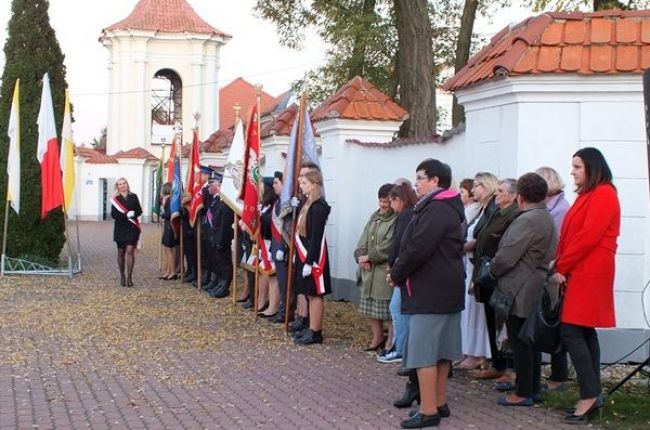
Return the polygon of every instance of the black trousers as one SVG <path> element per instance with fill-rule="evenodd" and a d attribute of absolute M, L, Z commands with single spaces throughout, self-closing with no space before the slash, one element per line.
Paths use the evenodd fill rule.
<path fill-rule="evenodd" d="M 193 234 L 189 234 L 185 233 L 184 237 L 183 252 L 185 256 L 186 264 L 185 271 L 195 273 L 196 267 L 196 247 L 195 238 Z"/>
<path fill-rule="evenodd" d="M 281 302 L 280 305 L 280 310 L 285 312 L 286 304 L 287 293 L 288 273 L 288 263 L 285 261 L 275 261 L 276 272 L 277 276 L 280 293 Z M 295 294 L 292 294 L 290 303 L 289 314 L 292 315 L 295 313 L 296 307 L 296 303 Z"/>
<path fill-rule="evenodd" d="M 484 303 L 484 311 L 486 319 L 486 323 L 490 346 L 492 361 L 492 367 L 496 370 L 506 370 L 508 367 L 508 361 L 505 353 L 499 351 L 497 344 L 497 326 L 496 316 L 492 308 L 488 303 Z"/>
<path fill-rule="evenodd" d="M 541 353 L 537 351 L 531 346 L 527 345 L 519 339 L 518 334 L 527 319 L 510 315 L 506 322 L 509 341 L 514 355 L 514 365 L 516 373 L 516 385 L 515 394 L 521 397 L 531 398 L 535 395 L 540 393 L 541 369 Z"/>
<path fill-rule="evenodd" d="M 230 249 L 217 249 L 215 248 L 212 255 L 210 256 L 212 263 L 212 271 L 216 276 L 220 280 L 228 281 L 229 285 L 232 280 L 233 276 L 233 272 L 232 255 Z"/>
<path fill-rule="evenodd" d="M 549 380 L 556 382 L 564 382 L 568 380 L 568 367 L 567 352 L 563 349 L 562 351 L 551 355 L 551 374 Z"/>
<path fill-rule="evenodd" d="M 565 347 L 569 354 L 577 375 L 581 399 L 589 399 L 598 397 L 602 391 L 600 375 L 600 349 L 597 334 L 595 328 L 562 323 L 560 326 L 560 335 Z"/>

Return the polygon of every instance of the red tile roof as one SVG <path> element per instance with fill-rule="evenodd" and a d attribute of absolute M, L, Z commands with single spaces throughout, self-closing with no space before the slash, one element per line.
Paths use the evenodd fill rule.
<path fill-rule="evenodd" d="M 102 151 L 82 146 L 75 146 L 74 149 L 75 155 L 86 158 L 85 163 L 94 164 L 113 164 L 118 162 L 117 158 L 113 156 L 107 156 L 104 149 L 102 153 Z"/>
<path fill-rule="evenodd" d="M 231 146 L 232 141 L 234 136 L 234 132 L 233 128 L 223 129 L 218 130 L 208 137 L 208 139 L 201 144 L 202 152 L 211 153 L 220 153 Z"/>
<path fill-rule="evenodd" d="M 219 90 L 219 125 L 221 129 L 228 129 L 234 125 L 236 116 L 233 107 L 237 104 L 241 105 L 240 115 L 244 118 L 250 114 L 250 110 L 256 102 L 257 90 L 254 85 L 240 77 L 231 82 Z M 280 100 L 262 91 L 261 94 L 261 111 L 264 112 L 269 110 L 277 105 Z"/>
<path fill-rule="evenodd" d="M 527 19 L 512 27 L 507 27 L 493 37 L 488 45 L 470 59 L 469 63 L 442 86 L 443 90 L 454 91 L 499 76 L 513 76 L 531 74 L 553 74 L 576 73 L 582 75 L 632 73 L 642 73 L 644 69 L 650 67 L 650 10 L 628 11 L 613 10 L 593 13 L 571 12 L 546 13 Z"/>
<path fill-rule="evenodd" d="M 293 123 L 298 113 L 298 107 L 296 104 L 292 104 L 276 116 L 275 116 L 269 121 L 263 124 L 261 128 L 261 138 L 265 138 L 273 135 L 288 136 L 291 134 L 291 130 L 293 126 Z"/>
<path fill-rule="evenodd" d="M 313 122 L 334 118 L 357 120 L 369 120 L 402 121 L 408 117 L 408 113 L 388 96 L 377 89 L 369 81 L 357 76 L 344 85 L 334 94 L 326 99 L 318 108 L 314 110 L 311 117 Z"/>
<path fill-rule="evenodd" d="M 140 147 L 136 147 L 127 151 L 120 151 L 112 156 L 116 158 L 135 159 L 145 159 L 149 161 L 157 161 L 158 157 L 155 156 L 145 149 Z"/>
<path fill-rule="evenodd" d="M 133 29 L 136 30 L 146 30 L 163 32 L 168 33 L 177 33 L 188 32 L 192 33 L 216 35 L 226 38 L 231 38 L 231 36 L 211 26 L 201 18 L 185 0 L 140 0 L 136 5 L 130 15 L 126 18 L 105 28 L 104 31 Z"/>

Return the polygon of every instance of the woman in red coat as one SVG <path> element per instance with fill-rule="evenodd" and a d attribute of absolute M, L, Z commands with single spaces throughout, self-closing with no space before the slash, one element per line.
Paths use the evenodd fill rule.
<path fill-rule="evenodd" d="M 578 423 L 586 421 L 602 405 L 598 398 L 601 393 L 600 370 L 600 350 L 595 327 L 615 327 L 613 289 L 615 266 L 615 256 L 620 228 L 620 207 L 616 190 L 612 183 L 612 173 L 602 153 L 594 148 L 584 148 L 573 154 L 572 171 L 578 197 L 564 219 L 557 251 L 555 281 L 566 286 L 561 319 L 560 335 L 576 370 L 580 391 L 580 398 L 573 413 L 564 418 L 567 422 Z"/>

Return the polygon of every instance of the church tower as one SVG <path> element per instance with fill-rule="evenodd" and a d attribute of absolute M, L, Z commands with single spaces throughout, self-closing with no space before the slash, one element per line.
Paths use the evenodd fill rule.
<path fill-rule="evenodd" d="M 128 17 L 103 29 L 99 40 L 109 51 L 108 67 L 109 71 L 109 96 L 107 138 L 107 155 L 140 147 L 160 157 L 162 143 L 169 145 L 174 133 L 182 130 L 183 142 L 190 142 L 195 121 L 194 114 L 199 113 L 199 139 L 204 140 L 219 127 L 219 88 L 220 48 L 230 40 L 231 36 L 211 26 L 200 17 L 185 0 L 140 0 Z"/>

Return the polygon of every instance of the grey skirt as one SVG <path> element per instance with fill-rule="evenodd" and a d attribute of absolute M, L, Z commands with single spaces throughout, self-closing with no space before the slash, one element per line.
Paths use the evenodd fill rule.
<path fill-rule="evenodd" d="M 462 351 L 460 317 L 460 312 L 444 314 L 417 314 L 411 315 L 409 326 L 408 340 L 404 360 L 404 366 L 409 369 L 435 366 L 438 362 L 443 360 L 454 361 L 462 358 Z"/>

